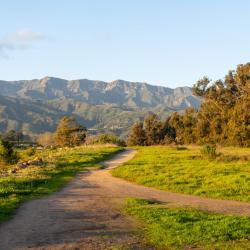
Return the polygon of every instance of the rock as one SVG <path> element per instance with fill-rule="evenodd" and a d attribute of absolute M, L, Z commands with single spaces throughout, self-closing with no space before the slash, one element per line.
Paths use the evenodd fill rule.
<path fill-rule="evenodd" d="M 28 165 L 25 161 L 24 163 L 22 163 L 18 165 L 18 169 L 25 169 L 29 164 Z"/>

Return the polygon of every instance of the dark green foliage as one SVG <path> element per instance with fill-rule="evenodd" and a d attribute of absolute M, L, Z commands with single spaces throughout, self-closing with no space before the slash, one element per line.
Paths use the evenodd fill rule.
<path fill-rule="evenodd" d="M 186 144 L 195 143 L 196 141 L 196 136 L 194 128 L 196 126 L 197 120 L 197 111 L 191 108 L 188 108 L 183 115 L 176 113 L 172 114 L 169 118 L 169 123 L 171 127 L 175 130 L 175 133 L 176 137 L 174 138 L 177 143 L 182 144 Z"/>
<path fill-rule="evenodd" d="M 164 132 L 164 126 L 162 122 L 159 119 L 156 114 L 150 114 L 149 116 L 145 118 L 144 122 L 144 126 L 146 137 L 146 145 L 156 145 L 161 143 L 165 136 L 163 132 Z"/>
<path fill-rule="evenodd" d="M 15 130 L 11 130 L 7 132 L 2 135 L 2 139 L 8 141 L 14 142 L 18 142 L 18 143 L 24 139 L 24 137 L 23 133 L 19 131 L 20 132 L 16 132 Z"/>
<path fill-rule="evenodd" d="M 188 150 L 188 148 L 183 146 L 177 146 L 176 149 L 180 151 L 184 150 Z"/>
<path fill-rule="evenodd" d="M 7 164 L 14 164 L 18 162 L 19 158 L 18 154 L 17 153 L 13 148 L 13 144 L 9 142 L 4 140 L 0 140 L 0 161 L 1 161 Z"/>
<path fill-rule="evenodd" d="M 139 145 L 141 146 L 146 145 L 146 134 L 143 128 L 143 123 L 139 122 L 138 122 L 134 124 L 128 137 L 127 141 L 127 145 L 132 146 Z"/>
<path fill-rule="evenodd" d="M 168 119 L 164 122 L 163 122 L 158 118 L 156 114 L 150 114 L 149 116 L 145 118 L 144 123 L 140 122 L 135 123 L 133 127 L 132 128 L 127 140 L 127 144 L 130 146 L 140 145 L 141 146 L 146 145 L 169 144 L 173 143 L 175 140 L 176 135 L 175 130 L 170 124 Z"/>
<path fill-rule="evenodd" d="M 146 139 L 144 144 L 141 144 L 133 138 L 135 134 L 133 130 L 129 137 L 131 141 L 133 141 L 132 145 L 146 145 L 169 144 L 174 142 L 180 144 L 191 144 L 195 143 L 202 144 L 222 144 L 247 147 L 250 147 L 250 63 L 238 66 L 236 71 L 230 71 L 224 80 L 219 80 L 212 82 L 206 77 L 198 81 L 193 87 L 193 93 L 203 98 L 203 102 L 199 111 L 189 107 L 183 114 L 175 112 L 167 119 L 165 123 L 159 120 L 155 114 L 150 114 L 144 121 L 144 128 Z"/>
<path fill-rule="evenodd" d="M 123 146 L 125 145 L 124 141 L 123 141 L 113 134 L 101 134 L 98 139 L 98 142 L 102 144 L 114 144 L 119 146 Z"/>

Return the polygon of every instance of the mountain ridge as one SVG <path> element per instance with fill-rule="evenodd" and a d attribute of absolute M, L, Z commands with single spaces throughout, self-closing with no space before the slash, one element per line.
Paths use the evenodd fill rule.
<path fill-rule="evenodd" d="M 139 82 L 131 82 L 119 79 L 114 81 L 108 82 L 96 80 L 81 79 L 75 80 L 68 80 L 60 78 L 47 76 L 40 79 L 13 81 L 6 81 L 0 80 L 0 131 L 8 130 L 12 129 L 30 131 L 35 134 L 43 132 L 47 130 L 53 131 L 60 117 L 64 115 L 74 115 L 89 128 L 100 129 L 111 128 L 128 128 L 134 122 L 139 119 L 143 119 L 149 112 L 156 112 L 160 117 L 164 118 L 170 113 L 176 111 L 180 112 L 189 107 L 193 107 L 198 109 L 201 103 L 201 99 L 193 95 L 190 87 L 178 87 L 173 89 L 168 87 L 151 85 L 151 84 Z M 14 110 L 19 110 L 16 118 L 13 116 Z M 53 115 L 49 112 L 53 110 Z M 46 124 L 46 119 L 50 121 Z M 36 108 L 40 105 L 40 109 Z"/>

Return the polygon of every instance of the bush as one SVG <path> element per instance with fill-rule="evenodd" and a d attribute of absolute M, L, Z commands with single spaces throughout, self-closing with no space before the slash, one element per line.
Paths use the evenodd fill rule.
<path fill-rule="evenodd" d="M 98 144 L 99 140 L 98 136 L 94 135 L 87 135 L 86 139 L 85 140 L 85 145 L 91 145 Z"/>
<path fill-rule="evenodd" d="M 125 146 L 125 142 L 121 140 L 116 136 L 112 134 L 101 134 L 98 139 L 98 142 L 102 144 L 114 144 L 120 146 Z"/>
<path fill-rule="evenodd" d="M 18 154 L 13 148 L 13 144 L 9 142 L 4 140 L 0 140 L 0 161 L 1 161 L 7 164 L 13 164 L 17 163 L 20 158 Z"/>
<path fill-rule="evenodd" d="M 175 148 L 179 151 L 184 150 L 188 150 L 188 148 L 183 146 L 178 146 Z"/>
<path fill-rule="evenodd" d="M 31 156 L 35 155 L 36 151 L 37 150 L 33 147 L 29 147 L 25 152 L 27 156 Z"/>
<path fill-rule="evenodd" d="M 201 154 L 206 157 L 211 158 L 216 158 L 217 154 L 216 146 L 214 145 L 205 145 L 201 150 Z"/>
<path fill-rule="evenodd" d="M 54 134 L 50 132 L 46 132 L 44 133 L 39 135 L 37 139 L 38 144 L 43 146 L 46 147 L 51 147 L 55 146 L 55 141 Z"/>

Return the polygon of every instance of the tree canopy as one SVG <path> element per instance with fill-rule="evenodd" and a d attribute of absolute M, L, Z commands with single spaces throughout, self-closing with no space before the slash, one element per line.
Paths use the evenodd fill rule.
<path fill-rule="evenodd" d="M 231 71 L 226 75 L 224 79 L 213 82 L 207 77 L 204 77 L 193 86 L 193 93 L 203 98 L 203 102 L 199 110 L 188 108 L 182 115 L 176 112 L 169 116 L 165 122 L 159 120 L 156 114 L 151 114 L 145 118 L 144 123 L 136 123 L 131 130 L 128 139 L 128 143 L 132 145 L 147 145 L 175 143 L 185 144 L 196 143 L 202 144 L 207 143 L 216 143 L 229 145 L 250 146 L 250 63 L 243 65 L 239 65 L 235 71 Z"/>
<path fill-rule="evenodd" d="M 77 146 L 84 143 L 86 136 L 86 132 L 87 132 L 86 128 L 82 125 L 78 123 L 74 117 L 72 117 L 64 116 L 60 121 L 57 128 L 55 135 L 55 140 L 57 145 L 62 146 L 67 146 L 71 147 L 73 146 Z"/>

